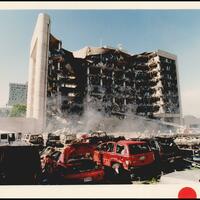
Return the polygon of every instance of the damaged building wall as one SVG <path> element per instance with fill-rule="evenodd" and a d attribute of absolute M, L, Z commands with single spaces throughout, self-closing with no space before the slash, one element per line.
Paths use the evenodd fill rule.
<path fill-rule="evenodd" d="M 48 116 L 59 114 L 64 117 L 69 114 L 78 114 L 80 115 L 83 111 L 83 106 L 87 81 L 86 76 L 86 67 L 83 66 L 85 62 L 83 59 L 75 58 L 72 53 L 62 48 L 62 43 L 51 35 L 49 45 L 50 46 L 49 51 L 48 75 L 47 88 L 47 112 Z"/>
<path fill-rule="evenodd" d="M 123 119 L 127 114 L 146 116 L 150 118 L 159 119 L 169 122 L 174 122 L 179 123 L 179 120 L 174 121 L 175 118 L 180 119 L 180 107 L 178 81 L 176 67 L 176 57 L 169 57 L 167 52 L 162 51 L 154 52 L 147 52 L 132 56 L 117 49 L 100 47 L 86 47 L 78 51 L 72 53 L 63 49 L 60 41 L 56 40 L 58 45 L 52 45 L 55 38 L 51 35 L 50 44 L 50 51 L 48 75 L 48 99 L 50 100 L 48 106 L 55 107 L 57 112 L 68 114 L 81 114 L 88 107 L 99 111 L 108 116 L 116 115 Z"/>
<path fill-rule="evenodd" d="M 77 52 L 73 53 L 65 50 L 58 45 L 56 46 L 52 45 L 55 38 L 51 35 L 50 46 L 54 46 L 54 48 L 50 48 L 48 76 L 48 87 L 47 92 L 49 101 L 48 106 L 57 109 L 56 112 L 61 112 L 67 114 L 73 113 L 80 114 L 86 109 L 90 107 L 107 115 L 116 115 L 124 117 L 126 112 L 130 109 L 135 102 L 134 99 L 134 71 L 131 67 L 131 56 L 118 50 L 109 48 L 93 48 L 87 47 Z M 57 43 L 61 43 L 58 40 Z"/>
<path fill-rule="evenodd" d="M 50 19 L 48 15 L 40 13 L 31 42 L 29 75 L 27 105 L 27 118 L 33 118 L 38 122 L 36 131 L 43 131 L 46 126 L 46 118 L 58 115 L 64 117 L 70 115 L 82 115 L 85 109 L 92 107 L 96 110 L 108 116 L 115 115 L 121 118 L 128 116 L 141 115 L 166 121 L 179 123 L 182 114 L 181 107 L 180 92 L 176 56 L 160 50 L 156 52 L 147 52 L 133 56 L 118 49 L 113 48 L 95 47 L 87 47 L 75 52 L 66 51 L 62 46 L 62 42 L 54 37 L 51 33 L 50 28 Z"/>
<path fill-rule="evenodd" d="M 117 49 L 105 48 L 88 48 L 89 52 L 86 57 L 87 71 L 87 83 L 88 87 L 87 94 L 87 102 L 88 106 L 92 107 L 103 113 L 107 115 L 116 115 L 120 117 L 124 117 L 124 114 L 128 111 L 128 107 L 131 103 L 131 99 L 134 95 L 132 90 L 134 90 L 134 86 L 133 72 L 130 68 L 130 60 L 131 56 Z"/>
<path fill-rule="evenodd" d="M 151 118 L 154 118 L 156 113 L 162 112 L 162 98 L 161 87 L 162 87 L 160 79 L 160 67 L 157 63 L 157 60 L 156 53 L 153 52 L 147 53 L 146 52 L 141 54 L 132 56 L 132 60 L 133 66 L 135 70 L 135 81 L 136 97 L 136 101 L 137 107 L 136 114 L 144 116 L 147 116 Z"/>
<path fill-rule="evenodd" d="M 160 116 L 166 119 L 164 120 L 170 122 L 178 123 L 182 124 L 182 109 L 181 100 L 180 89 L 179 78 L 178 67 L 177 56 L 170 53 L 164 51 L 158 50 L 157 54 L 159 58 L 161 70 L 161 79 L 163 87 L 162 91 L 163 95 L 163 98 L 164 114 Z"/>
<path fill-rule="evenodd" d="M 159 50 L 156 52 L 147 52 L 137 55 L 133 55 L 133 64 L 135 69 L 136 77 L 135 75 L 136 85 L 136 99 L 138 107 L 136 113 L 140 115 L 148 116 L 152 118 L 157 118 L 168 122 L 181 123 L 182 113 L 181 109 L 180 96 L 180 92 L 178 75 L 177 70 L 177 58 L 175 55 Z"/>

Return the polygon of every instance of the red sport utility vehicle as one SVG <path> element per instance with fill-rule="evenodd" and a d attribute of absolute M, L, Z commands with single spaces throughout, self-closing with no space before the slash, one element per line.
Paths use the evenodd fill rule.
<path fill-rule="evenodd" d="M 45 152 L 41 155 L 44 178 L 43 178 L 45 183 L 56 184 L 65 184 L 94 183 L 101 183 L 104 178 L 104 171 L 101 166 L 97 166 L 93 159 L 92 160 L 94 150 L 91 144 L 77 143 L 75 144 L 71 144 L 67 146 L 61 150 L 54 150 L 50 149 Z"/>
<path fill-rule="evenodd" d="M 155 160 L 153 151 L 149 147 L 146 142 L 139 141 L 135 141 L 121 140 L 122 141 L 114 142 L 110 142 L 104 143 L 98 146 L 94 153 L 93 159 L 99 165 L 103 165 L 107 167 L 111 167 L 115 170 L 114 171 L 115 174 L 119 174 L 125 171 L 127 172 L 131 172 L 132 175 L 136 171 L 140 168 L 149 166 L 154 163 Z"/>

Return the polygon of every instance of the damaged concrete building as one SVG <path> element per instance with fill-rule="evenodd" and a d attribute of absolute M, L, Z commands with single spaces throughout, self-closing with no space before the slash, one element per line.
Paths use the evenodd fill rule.
<path fill-rule="evenodd" d="M 123 118 L 126 116 L 126 113 L 131 113 L 152 118 L 162 119 L 168 122 L 174 122 L 179 123 L 180 117 L 180 113 L 179 94 L 176 63 L 176 56 L 160 50 L 156 52 L 144 53 L 132 56 L 117 49 L 101 47 L 86 47 L 76 52 L 71 52 L 64 50 L 61 46 L 61 42 L 57 40 L 58 44 L 56 49 L 51 49 L 51 43 L 56 40 L 51 34 L 50 45 L 50 52 L 48 72 L 48 80 L 47 93 L 50 100 L 48 104 L 49 108 L 53 106 L 56 109 L 60 108 L 61 112 L 68 114 L 71 113 L 80 114 L 89 106 L 107 115 L 117 115 Z"/>
<path fill-rule="evenodd" d="M 158 118 L 167 122 L 171 122 L 181 124 L 182 112 L 181 107 L 180 90 L 178 73 L 177 58 L 176 56 L 170 53 L 163 51 L 159 50 L 156 52 L 147 52 L 137 55 L 133 55 L 133 63 L 136 75 L 135 78 L 136 99 L 137 109 L 136 113 L 154 118 Z"/>
<path fill-rule="evenodd" d="M 177 59 L 175 55 L 159 50 L 156 52 L 147 52 L 135 55 L 131 55 L 118 49 L 106 47 L 87 47 L 75 52 L 71 52 L 62 48 L 62 42 L 51 34 L 50 29 L 50 19 L 46 14 L 39 15 L 34 38 L 43 38 L 32 40 L 30 71 L 28 91 L 28 102 L 27 117 L 39 118 L 45 125 L 46 117 L 46 112 L 48 116 L 60 114 L 64 117 L 66 115 L 82 115 L 85 109 L 91 107 L 108 116 L 114 115 L 124 119 L 128 115 L 138 115 L 170 122 L 180 123 L 182 113 L 181 108 L 179 83 L 177 67 Z M 39 32 L 37 27 L 43 27 Z M 43 48 L 43 51 L 34 49 Z M 41 125 L 41 130 L 46 127 Z M 39 58 L 42 62 L 38 62 Z M 40 77 L 38 80 L 38 72 Z"/>

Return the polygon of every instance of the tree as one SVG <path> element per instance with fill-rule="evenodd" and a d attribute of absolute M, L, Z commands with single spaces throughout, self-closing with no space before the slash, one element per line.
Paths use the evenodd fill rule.
<path fill-rule="evenodd" d="M 26 105 L 22 104 L 15 104 L 17 105 L 13 105 L 13 106 L 10 113 L 10 117 L 24 117 L 26 113 Z"/>

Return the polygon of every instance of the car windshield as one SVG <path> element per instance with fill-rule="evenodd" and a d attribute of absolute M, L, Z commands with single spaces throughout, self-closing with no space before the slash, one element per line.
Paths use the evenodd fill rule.
<path fill-rule="evenodd" d="M 52 140 L 60 140 L 60 136 L 50 136 L 49 139 Z"/>
<path fill-rule="evenodd" d="M 140 154 L 149 152 L 150 150 L 149 146 L 146 144 L 132 144 L 130 145 L 129 146 L 129 153 L 132 155 Z"/>
<path fill-rule="evenodd" d="M 37 139 L 39 135 L 33 135 L 29 138 L 32 139 Z"/>
<path fill-rule="evenodd" d="M 66 140 L 72 140 L 76 139 L 74 135 L 68 135 L 67 137 L 66 135 Z"/>
<path fill-rule="evenodd" d="M 165 139 L 159 139 L 159 143 L 161 146 L 164 152 L 168 152 L 171 151 L 179 149 L 178 148 L 176 144 L 174 143 L 173 139 L 167 138 L 163 138 Z"/>

